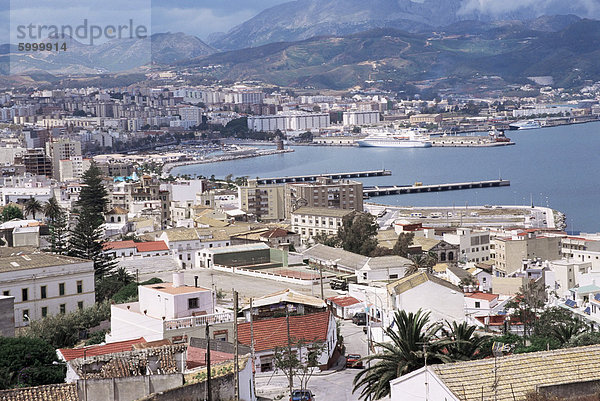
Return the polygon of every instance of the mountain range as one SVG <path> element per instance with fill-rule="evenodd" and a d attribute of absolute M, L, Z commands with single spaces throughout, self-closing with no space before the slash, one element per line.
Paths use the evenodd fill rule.
<path fill-rule="evenodd" d="M 582 84 L 586 80 L 600 80 L 600 21 L 583 19 L 573 16 L 541 17 L 527 23 L 517 21 L 501 21 L 490 23 L 461 21 L 436 32 L 414 33 L 388 28 L 380 28 L 355 34 L 322 36 L 294 42 L 278 42 L 256 47 L 218 53 L 192 60 L 183 60 L 177 65 L 188 68 L 220 66 L 211 70 L 212 78 L 234 81 L 248 79 L 258 80 L 284 86 L 346 89 L 377 81 L 398 87 L 407 82 L 437 81 L 439 85 L 465 81 L 475 77 L 496 76 L 509 83 L 522 83 L 532 76 L 552 76 L 558 85 L 569 87 Z"/>
<path fill-rule="evenodd" d="M 211 46 L 221 50 L 229 50 L 253 47 L 275 42 L 304 40 L 318 35 L 346 35 L 377 28 L 392 28 L 412 32 L 432 31 L 462 21 L 475 21 L 486 22 L 508 20 L 516 20 L 523 21 L 532 20 L 542 15 L 562 15 L 571 14 L 591 18 L 600 18 L 600 7 L 587 0 L 573 0 L 566 2 L 561 0 L 370 0 L 296 0 L 269 8 L 243 23 L 233 28 L 227 33 L 214 34 L 208 39 Z"/>

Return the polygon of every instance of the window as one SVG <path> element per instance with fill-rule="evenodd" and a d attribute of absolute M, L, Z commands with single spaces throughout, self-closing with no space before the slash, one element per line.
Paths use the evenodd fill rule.
<path fill-rule="evenodd" d="M 83 293 L 83 283 L 80 279 L 80 281 L 77 281 L 76 286 L 77 284 L 77 292 L 78 294 Z"/>
<path fill-rule="evenodd" d="M 5 290 L 4 292 L 3 290 L 3 296 L 10 296 L 10 292 L 9 290 Z"/>
<path fill-rule="evenodd" d="M 24 301 L 28 301 L 28 290 L 27 288 L 23 288 L 22 291 L 22 299 L 23 303 Z"/>
<path fill-rule="evenodd" d="M 389 278 L 392 279 L 396 279 L 398 278 L 398 274 L 390 274 Z"/>
<path fill-rule="evenodd" d="M 65 295 L 65 283 L 59 283 L 59 295 L 61 296 Z"/>
<path fill-rule="evenodd" d="M 42 317 L 46 317 L 47 316 L 48 308 L 46 307 L 42 307 L 41 310 L 41 315 Z"/>
<path fill-rule="evenodd" d="M 188 309 L 197 309 L 199 304 L 199 299 L 197 298 L 189 298 L 188 301 Z"/>
<path fill-rule="evenodd" d="M 26 309 L 22 311 L 22 321 L 25 322 L 29 322 L 30 318 L 29 314 L 29 310 L 27 309 Z"/>
<path fill-rule="evenodd" d="M 65 314 L 66 312 L 66 304 L 60 304 L 59 306 L 59 310 L 60 314 Z"/>
<path fill-rule="evenodd" d="M 47 286 L 41 286 L 41 298 L 43 299 L 47 298 Z"/>
<path fill-rule="evenodd" d="M 78 305 L 78 309 L 81 310 L 84 308 L 84 303 L 83 301 L 79 301 L 77 304 Z"/>
<path fill-rule="evenodd" d="M 481 307 L 481 303 L 478 301 L 476 301 L 475 304 L 475 308 L 479 308 Z"/>

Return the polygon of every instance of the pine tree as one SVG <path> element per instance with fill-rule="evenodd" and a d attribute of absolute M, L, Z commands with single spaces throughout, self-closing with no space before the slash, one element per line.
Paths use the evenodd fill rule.
<path fill-rule="evenodd" d="M 86 210 L 79 215 L 77 223 L 71 234 L 69 242 L 70 246 L 70 250 L 69 255 L 93 261 L 96 279 L 101 279 L 110 273 L 117 263 L 114 259 L 103 251 L 103 246 L 105 242 L 102 238 L 103 234 L 100 226 L 96 226 L 97 220 L 97 216 L 93 215 Z"/>
<path fill-rule="evenodd" d="M 68 243 L 69 234 L 68 227 L 68 219 L 65 211 L 59 206 L 58 212 L 51 217 L 51 221 L 49 225 L 50 235 L 51 252 L 58 254 L 65 255 L 69 254 Z"/>
<path fill-rule="evenodd" d="M 76 206 L 83 213 L 87 213 L 93 217 L 90 222 L 94 228 L 98 228 L 104 223 L 104 219 L 103 215 L 106 211 L 108 203 L 108 193 L 102 181 L 102 175 L 101 171 L 93 161 L 88 170 L 85 171 L 82 177 L 82 188 Z"/>

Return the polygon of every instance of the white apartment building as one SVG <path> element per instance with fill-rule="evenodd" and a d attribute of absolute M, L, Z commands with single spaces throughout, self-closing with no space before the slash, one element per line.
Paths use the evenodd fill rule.
<path fill-rule="evenodd" d="M 300 234 L 302 244 L 308 244 L 313 236 L 320 234 L 330 235 L 336 235 L 340 227 L 342 227 L 344 217 L 354 211 L 351 210 L 324 208 L 302 207 L 291 213 L 292 231 Z"/>
<path fill-rule="evenodd" d="M 62 182 L 64 181 L 76 179 L 81 178 L 84 172 L 90 167 L 91 163 L 91 159 L 83 159 L 82 156 L 74 156 L 68 159 L 60 160 L 58 166 L 59 166 L 58 175 L 57 179 Z"/>
<path fill-rule="evenodd" d="M 181 120 L 191 122 L 195 125 L 199 125 L 202 121 L 202 111 L 199 107 L 193 106 L 189 106 L 185 107 L 179 107 L 179 115 L 181 116 Z"/>
<path fill-rule="evenodd" d="M 204 322 L 214 322 L 206 319 L 215 318 L 214 312 L 216 303 L 215 292 L 207 288 L 185 285 L 183 273 L 177 271 L 173 276 L 173 282 L 146 285 L 138 287 L 139 302 L 111 305 L 111 331 L 106 337 L 106 342 L 111 343 L 135 339 L 142 337 L 147 341 L 163 340 L 170 329 L 200 326 Z M 232 316 L 224 315 L 217 318 L 231 321 Z"/>
<path fill-rule="evenodd" d="M 479 262 L 488 261 L 490 258 L 490 235 L 489 231 L 475 231 L 468 228 L 458 228 L 455 234 L 444 233 L 443 240 L 451 244 L 459 246 L 460 255 L 458 260 L 466 263 L 471 262 Z"/>
<path fill-rule="evenodd" d="M 157 239 L 159 241 L 164 241 L 172 252 L 175 260 L 182 269 L 191 268 L 199 268 L 200 264 L 199 251 L 203 249 L 210 248 L 224 247 L 231 245 L 229 237 L 225 235 L 220 236 L 209 230 L 200 230 L 193 228 L 177 228 L 164 231 Z"/>
<path fill-rule="evenodd" d="M 278 129 L 282 131 L 302 131 L 315 130 L 330 127 L 330 117 L 328 113 L 315 113 L 293 112 L 286 112 L 288 113 L 271 116 L 254 116 L 248 117 L 248 129 L 255 131 L 262 131 L 271 132 Z"/>
<path fill-rule="evenodd" d="M 14 297 L 15 321 L 15 327 L 26 326 L 29 321 L 60 313 L 67 313 L 94 305 L 95 301 L 94 270 L 92 261 L 40 252 L 22 253 L 3 251 L 0 255 L 0 295 Z"/>
<path fill-rule="evenodd" d="M 371 125 L 376 124 L 380 122 L 380 113 L 377 111 L 349 111 L 343 113 L 343 125 L 346 127 L 367 125 Z"/>
<path fill-rule="evenodd" d="M 63 138 L 61 138 L 46 143 L 46 153 L 51 160 L 53 178 L 60 179 L 60 162 L 64 160 L 70 160 L 75 157 L 81 158 L 82 154 L 81 147 L 81 142 Z"/>

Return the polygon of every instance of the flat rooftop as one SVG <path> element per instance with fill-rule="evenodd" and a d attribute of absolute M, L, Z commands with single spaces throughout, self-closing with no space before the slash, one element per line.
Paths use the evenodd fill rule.
<path fill-rule="evenodd" d="M 174 295 L 192 293 L 209 291 L 211 290 L 203 287 L 198 287 L 183 285 L 184 286 L 174 287 L 172 283 L 158 283 L 156 284 L 145 285 L 144 287 L 154 289 L 154 290 Z"/>

